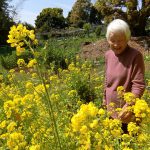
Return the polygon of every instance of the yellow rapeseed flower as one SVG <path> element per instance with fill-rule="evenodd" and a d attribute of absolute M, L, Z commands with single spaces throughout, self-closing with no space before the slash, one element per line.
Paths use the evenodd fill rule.
<path fill-rule="evenodd" d="M 131 104 L 135 102 L 135 95 L 133 93 L 129 92 L 125 93 L 124 94 L 124 99 L 127 103 Z"/>
<path fill-rule="evenodd" d="M 135 117 L 140 118 L 145 118 L 150 112 L 149 111 L 149 107 L 145 100 L 137 99 L 135 104 L 134 109 Z"/>
<path fill-rule="evenodd" d="M 14 132 L 10 134 L 9 137 L 8 142 L 7 140 L 7 145 L 9 149 L 16 149 L 17 146 L 19 150 L 20 149 L 25 148 L 25 147 L 27 143 L 25 142 L 24 135 L 22 133 L 18 132 Z"/>
<path fill-rule="evenodd" d="M 132 148 L 126 147 L 121 150 L 134 150 Z"/>
<path fill-rule="evenodd" d="M 106 111 L 104 109 L 100 108 L 98 112 L 98 114 L 103 116 L 104 114 L 105 116 Z"/>
<path fill-rule="evenodd" d="M 77 95 L 77 91 L 75 90 L 71 90 L 70 92 L 69 90 L 68 96 L 73 97 Z"/>
<path fill-rule="evenodd" d="M 99 127 L 98 126 L 98 120 L 96 118 L 95 121 L 94 119 L 92 123 L 90 123 L 90 127 L 93 128 Z"/>
<path fill-rule="evenodd" d="M 138 135 L 137 141 L 141 143 L 145 143 L 147 141 L 149 136 L 148 133 L 142 133 Z"/>
<path fill-rule="evenodd" d="M 40 145 L 33 145 L 31 146 L 30 146 L 29 150 L 40 150 Z"/>
<path fill-rule="evenodd" d="M 117 89 L 117 93 L 119 97 L 123 97 L 123 95 L 125 91 L 123 86 L 118 86 Z"/>
<path fill-rule="evenodd" d="M 68 69 L 71 71 L 75 70 L 75 64 L 72 62 L 73 63 L 69 64 Z"/>
<path fill-rule="evenodd" d="M 121 133 L 121 129 L 114 129 L 110 131 L 112 132 L 110 133 L 114 136 L 112 137 L 120 137 L 122 132 Z"/>
<path fill-rule="evenodd" d="M 1 129 L 5 128 L 7 123 L 5 119 L 4 122 L 3 120 L 0 124 L 0 129 Z"/>
<path fill-rule="evenodd" d="M 83 134 L 87 134 L 88 130 L 88 127 L 85 125 L 83 125 L 80 130 L 80 133 Z"/>
<path fill-rule="evenodd" d="M 34 86 L 32 82 L 28 81 L 25 86 L 26 88 L 27 89 L 31 89 L 29 90 L 33 89 Z"/>
<path fill-rule="evenodd" d="M 37 64 L 37 60 L 35 59 L 31 59 L 33 60 L 30 60 L 27 66 L 28 68 L 32 68 L 33 67 Z"/>
<path fill-rule="evenodd" d="M 12 123 L 11 121 L 7 127 L 7 131 L 10 132 L 14 131 L 16 126 L 17 126 L 16 122 L 12 121 Z"/>
<path fill-rule="evenodd" d="M 24 51 L 25 53 L 25 48 L 22 47 L 18 45 L 17 47 L 16 45 L 16 53 L 18 56 L 22 54 Z"/>
<path fill-rule="evenodd" d="M 137 134 L 139 130 L 139 126 L 136 125 L 136 123 L 132 122 L 131 121 L 128 125 L 127 130 L 128 128 L 129 135 L 133 135 Z"/>
<path fill-rule="evenodd" d="M 33 73 L 31 74 L 32 78 L 37 78 L 38 77 L 37 73 Z"/>
<path fill-rule="evenodd" d="M 50 78 L 50 81 L 55 81 L 59 78 L 58 77 L 57 75 L 52 75 L 54 76 L 50 76 L 49 80 Z"/>
<path fill-rule="evenodd" d="M 4 80 L 3 79 L 3 75 L 0 75 L 0 81 Z"/>
<path fill-rule="evenodd" d="M 33 48 L 32 50 L 31 45 L 36 44 L 34 45 L 38 44 L 38 42 L 36 38 L 35 37 L 34 30 L 28 30 L 25 25 L 24 27 L 22 24 L 18 24 L 18 26 L 13 25 L 10 29 L 7 42 L 11 44 L 11 47 L 16 47 L 17 56 L 18 55 L 19 55 L 23 52 L 25 51 L 25 47 L 22 47 L 25 45 L 29 47 L 32 52 L 33 52 Z"/>
<path fill-rule="evenodd" d="M 23 67 L 27 65 L 26 64 L 24 60 L 25 59 L 19 59 L 18 58 L 17 63 L 19 67 Z"/>

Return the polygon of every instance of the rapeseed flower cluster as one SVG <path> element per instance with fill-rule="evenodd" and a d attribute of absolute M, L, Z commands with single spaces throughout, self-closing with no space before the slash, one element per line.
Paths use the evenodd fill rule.
<path fill-rule="evenodd" d="M 37 60 L 35 59 L 31 59 L 28 64 L 27 66 L 28 68 L 32 68 L 37 64 Z"/>
<path fill-rule="evenodd" d="M 145 100 L 141 99 L 137 99 L 134 107 L 134 113 L 137 120 L 142 119 L 143 121 L 143 118 L 145 122 L 146 121 L 148 116 L 149 119 L 150 113 L 150 109 L 148 105 Z"/>
<path fill-rule="evenodd" d="M 16 47 L 16 51 L 17 55 L 21 55 L 20 54 L 25 51 L 25 47 L 27 46 L 32 49 L 31 45 L 34 44 L 32 45 L 37 45 L 38 43 L 38 42 L 35 36 L 34 31 L 35 30 L 28 30 L 25 25 L 24 27 L 22 24 L 20 24 L 17 26 L 13 25 L 10 29 L 7 42 L 11 44 L 11 47 Z"/>
<path fill-rule="evenodd" d="M 98 109 L 91 101 L 89 104 L 82 104 L 78 112 L 72 117 L 71 122 L 71 126 L 74 133 L 74 135 L 72 135 L 78 142 L 78 148 L 81 149 L 93 149 L 91 148 L 98 149 L 108 149 L 112 148 L 113 150 L 114 138 L 119 138 L 117 140 L 121 138 L 122 129 L 121 128 L 121 121 L 116 119 L 110 119 L 107 114 L 106 110 L 102 109 L 103 108 Z"/>
<path fill-rule="evenodd" d="M 18 67 L 25 67 L 26 65 L 25 61 L 23 60 L 25 59 L 18 59 L 17 63 Z"/>
<path fill-rule="evenodd" d="M 130 149 L 134 150 L 135 149 L 149 148 L 150 144 L 149 142 L 150 138 L 148 137 L 149 131 L 148 133 L 150 120 L 149 118 L 150 112 L 150 108 L 146 102 L 145 100 L 137 98 L 131 93 L 127 93 L 125 92 L 123 87 L 118 87 L 118 91 L 120 96 L 125 100 L 128 105 L 127 110 L 132 112 L 135 118 L 135 122 L 129 122 L 127 127 L 128 133 L 127 135 L 122 129 L 122 124 L 120 120 L 118 119 L 112 119 L 109 117 L 109 113 L 105 112 L 107 111 L 101 108 L 99 110 L 94 104 L 90 102 L 89 104 L 83 104 L 74 116 L 72 117 L 71 122 L 71 126 L 74 133 L 75 134 L 71 135 L 78 142 L 77 147 L 80 149 L 112 149 L 116 150 L 117 149 L 119 150 Z M 94 110 L 94 115 L 90 115 L 93 111 L 91 110 Z M 102 116 L 98 114 L 103 114 Z"/>
<path fill-rule="evenodd" d="M 46 92 L 48 92 L 49 99 L 51 102 L 56 123 L 62 147 L 66 148 L 74 149 L 76 143 L 70 139 L 70 134 L 75 133 L 70 130 L 70 121 L 73 114 L 83 103 L 83 101 L 80 96 L 80 89 L 76 86 L 85 84 L 86 79 L 90 81 L 91 88 L 96 89 L 101 86 L 103 77 L 99 77 L 96 73 L 96 69 L 91 75 L 90 65 L 89 67 L 86 61 L 85 67 L 81 69 L 81 67 L 84 65 L 79 63 L 74 65 L 74 69 L 70 70 L 69 69 L 65 70 L 59 69 L 59 76 L 53 72 L 53 68 L 47 71 L 46 81 L 45 86 L 41 81 L 39 76 L 35 71 L 35 69 L 31 69 L 26 73 L 22 71 L 17 72 L 13 69 L 8 72 L 8 83 L 2 83 L 0 89 L 0 99 L 2 100 L 1 111 L 2 119 L 1 117 L 0 128 L 1 132 L 0 139 L 1 143 L 0 148 L 7 149 L 53 149 L 58 146 L 56 146 L 57 141 L 55 135 L 56 135 L 53 127 L 54 123 L 49 113 L 49 105 L 47 100 L 47 96 Z M 102 117 L 105 115 L 105 111 L 102 109 L 95 109 L 94 104 L 90 103 L 91 105 L 87 111 L 93 117 L 97 114 Z M 99 121 L 97 119 L 93 119 L 89 124 L 89 128 L 94 130 L 98 124 Z M 95 90 L 95 98 L 100 100 L 102 95 Z M 18 62 L 18 66 L 24 64 L 24 62 L 21 58 Z M 82 133 L 87 130 L 83 124 L 81 131 Z M 12 136 L 16 136 L 20 140 L 14 139 L 13 142 Z M 86 111 L 86 110 L 83 106 L 83 110 Z M 89 75 L 91 76 L 90 80 L 89 79 Z M 82 80 L 80 81 L 82 75 Z M 22 70 L 22 67 L 19 68 Z"/>

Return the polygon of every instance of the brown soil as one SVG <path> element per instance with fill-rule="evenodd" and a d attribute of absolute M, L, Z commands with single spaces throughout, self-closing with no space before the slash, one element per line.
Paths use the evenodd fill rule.
<path fill-rule="evenodd" d="M 93 43 L 88 42 L 82 43 L 81 47 L 81 51 L 80 54 L 81 58 L 85 59 L 86 61 L 86 59 L 97 60 L 99 57 L 104 55 L 105 51 L 109 49 L 109 46 L 106 40 L 107 39 L 104 39 L 97 41 Z M 134 47 L 134 48 L 139 50 L 140 51 L 144 54 L 145 52 L 147 53 L 148 49 L 150 52 L 150 37 L 146 36 L 142 36 L 144 37 L 132 37 L 128 44 L 132 47 Z M 145 44 L 146 43 L 148 44 Z"/>

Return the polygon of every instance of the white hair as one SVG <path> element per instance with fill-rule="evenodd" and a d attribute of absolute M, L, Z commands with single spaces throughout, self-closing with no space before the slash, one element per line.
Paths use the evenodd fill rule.
<path fill-rule="evenodd" d="M 128 24 L 124 21 L 120 19 L 116 19 L 114 20 L 110 23 L 109 24 L 107 28 L 106 37 L 108 41 L 111 32 L 123 32 L 125 34 L 127 42 L 128 41 L 129 41 L 131 36 L 131 32 Z"/>

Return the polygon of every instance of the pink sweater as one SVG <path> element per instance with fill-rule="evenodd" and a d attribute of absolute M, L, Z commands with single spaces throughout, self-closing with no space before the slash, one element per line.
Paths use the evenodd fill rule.
<path fill-rule="evenodd" d="M 127 47 L 124 52 L 118 55 L 115 54 L 112 50 L 108 50 L 105 54 L 106 67 L 105 76 L 105 103 L 107 107 L 107 108 L 110 112 L 112 108 L 108 105 L 112 102 L 115 104 L 114 108 L 121 108 L 125 105 L 125 101 L 121 100 L 118 98 L 117 97 L 117 91 L 116 91 L 118 86 L 122 86 L 124 87 L 126 92 L 131 92 L 137 96 L 137 97 L 141 97 L 143 93 L 145 88 L 144 73 L 145 70 L 143 57 L 141 53 L 138 51 L 128 46 Z M 115 113 L 111 115 L 113 116 L 111 117 L 115 118 L 117 117 L 117 113 Z"/>

